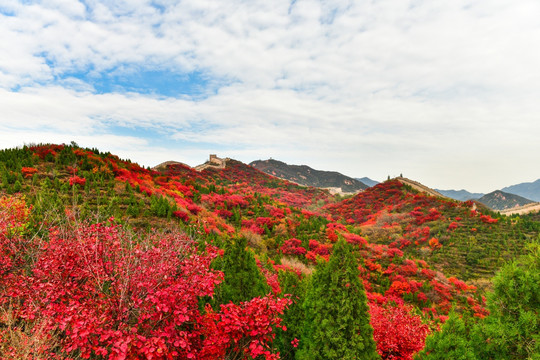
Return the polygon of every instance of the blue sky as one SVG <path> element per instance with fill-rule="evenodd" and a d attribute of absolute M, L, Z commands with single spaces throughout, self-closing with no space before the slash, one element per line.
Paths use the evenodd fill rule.
<path fill-rule="evenodd" d="M 432 187 L 487 192 L 509 185 L 540 178 L 538 164 L 540 125 L 540 3 L 536 0 L 476 0 L 424 1 L 420 0 L 334 1 L 300 0 L 291 1 L 145 0 L 65 0 L 23 1 L 5 0 L 0 3 L 0 142 L 3 148 L 38 142 L 68 143 L 74 140 L 82 146 L 95 147 L 149 166 L 173 159 L 194 166 L 205 161 L 210 152 L 244 161 L 272 158 L 358 177 L 366 176 L 379 180 L 402 174 Z"/>

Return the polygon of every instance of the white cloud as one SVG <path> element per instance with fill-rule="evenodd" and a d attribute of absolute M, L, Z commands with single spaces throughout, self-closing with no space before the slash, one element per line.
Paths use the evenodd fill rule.
<path fill-rule="evenodd" d="M 3 113 L 0 123 L 2 134 L 39 134 L 41 129 L 64 134 L 72 139 L 79 134 L 96 138 L 118 127 L 143 128 L 179 142 L 178 149 L 156 147 L 153 141 L 131 137 L 117 149 L 141 158 L 158 157 L 161 150 L 184 149 L 195 160 L 215 146 L 228 149 L 247 161 L 267 156 L 380 179 L 398 168 L 436 187 L 468 187 L 480 191 L 540 177 L 540 173 L 530 166 L 538 152 L 540 79 L 540 25 L 537 21 L 540 5 L 536 0 L 452 1 L 448 2 L 406 1 L 248 1 L 189 0 L 180 2 L 134 0 L 81 2 L 56 0 L 25 3 L 6 1 L 0 8 L 0 103 Z M 164 70 L 178 75 L 197 71 L 212 84 L 203 97 L 170 98 L 131 93 L 97 94 L 91 81 L 109 73 L 127 77 L 140 70 Z"/>

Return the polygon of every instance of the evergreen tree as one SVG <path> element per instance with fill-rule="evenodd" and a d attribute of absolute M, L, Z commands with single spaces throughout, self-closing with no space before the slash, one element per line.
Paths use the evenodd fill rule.
<path fill-rule="evenodd" d="M 223 257 L 215 260 L 212 266 L 216 269 L 224 272 L 224 280 L 216 289 L 212 303 L 215 306 L 232 302 L 236 304 L 246 301 L 258 296 L 265 296 L 270 290 L 264 277 L 257 266 L 255 258 L 252 252 L 246 248 L 248 240 L 244 237 L 239 237 L 225 243 Z"/>
<path fill-rule="evenodd" d="M 488 297 L 488 307 L 490 314 L 483 323 L 482 329 L 486 340 L 483 345 L 478 351 L 481 358 L 510 359 L 540 359 L 540 319 L 539 315 L 540 303 L 540 244 L 531 244 L 530 253 L 522 257 L 518 260 L 505 265 L 493 280 L 494 290 Z"/>
<path fill-rule="evenodd" d="M 13 191 L 16 192 L 20 192 L 22 190 L 22 186 L 20 181 L 18 180 L 16 180 L 14 185 L 13 187 Z"/>
<path fill-rule="evenodd" d="M 475 354 L 470 342 L 468 331 L 463 320 L 455 312 L 451 312 L 447 321 L 445 322 L 440 331 L 435 332 L 427 338 L 424 350 L 419 353 L 415 356 L 415 360 L 444 360 L 448 359 L 463 360 L 476 360 Z"/>
<path fill-rule="evenodd" d="M 538 314 L 540 307 L 540 244 L 532 244 L 530 253 L 504 266 L 493 280 L 494 291 L 488 296 L 488 307 L 491 314 L 470 327 L 465 326 L 463 320 L 452 314 L 439 332 L 432 334 L 426 341 L 425 350 L 418 354 L 416 359 L 426 360 L 441 359 L 487 359 L 506 360 L 525 359 L 540 360 L 540 320 Z"/>
<path fill-rule="evenodd" d="M 352 252 L 351 246 L 344 239 L 340 239 L 334 246 L 333 252 L 327 264 L 320 261 L 308 287 L 304 308 L 306 318 L 304 328 L 304 334 L 301 340 L 301 349 L 297 354 L 297 358 L 301 360 L 318 360 L 379 359 L 373 337 L 373 329 L 370 324 L 367 301 L 364 288 L 359 278 L 358 263 Z"/>
<path fill-rule="evenodd" d="M 288 271 L 279 271 L 278 278 L 282 293 L 287 294 L 291 296 L 292 303 L 287 310 L 285 310 L 282 316 L 283 325 L 286 327 L 286 332 L 278 328 L 276 331 L 276 338 L 275 343 L 278 347 L 281 358 L 285 360 L 294 359 L 297 349 L 297 340 L 301 338 L 304 322 L 304 314 L 303 303 L 305 299 L 307 282 L 306 278 L 302 279 L 295 273 Z"/>

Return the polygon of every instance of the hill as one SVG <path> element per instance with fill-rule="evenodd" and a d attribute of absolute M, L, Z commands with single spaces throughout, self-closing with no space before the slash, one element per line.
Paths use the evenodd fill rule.
<path fill-rule="evenodd" d="M 351 243 L 371 309 L 415 319 L 435 329 L 453 307 L 478 318 L 487 315 L 483 296 L 490 287 L 490 279 L 503 263 L 523 253 L 527 243 L 538 238 L 540 225 L 533 217 L 509 218 L 476 207 L 472 202 L 455 202 L 411 180 L 401 179 L 380 183 L 345 200 L 322 189 L 303 186 L 272 176 L 231 158 L 197 170 L 179 162 L 168 162 L 150 170 L 106 152 L 69 145 L 43 145 L 0 150 L 0 284 L 5 291 L 0 294 L 0 310 L 8 312 L 7 303 L 16 307 L 12 313 L 19 330 L 45 329 L 58 338 L 53 351 L 76 351 L 89 358 L 93 348 L 105 357 L 122 352 L 132 358 L 142 358 L 160 343 L 161 351 L 189 356 L 177 346 L 191 340 L 192 358 L 224 358 L 238 354 L 236 344 L 258 344 L 271 354 L 278 348 L 284 359 L 295 359 L 294 339 L 302 340 L 302 301 L 318 262 L 328 261 L 339 238 Z M 267 283 L 267 295 L 243 297 L 243 303 L 215 303 L 223 294 L 220 283 L 244 274 L 226 269 L 242 267 Z M 373 316 L 376 334 L 399 330 L 387 320 Z M 13 329 L 0 318 L 0 337 L 5 329 Z M 294 294 L 297 303 L 291 305 L 286 294 Z M 288 334 L 275 329 L 277 325 L 288 327 Z M 288 303 L 291 311 L 278 320 Z M 403 330 L 405 339 L 415 329 Z M 239 261 L 251 261 L 249 266 L 242 264 L 232 265 Z M 127 338 L 141 345 L 126 344 Z M 208 357 L 211 350 L 220 356 Z M 254 324 L 254 318 L 265 320 Z M 0 358 L 4 348 L 0 342 Z"/>
<path fill-rule="evenodd" d="M 357 178 L 355 179 L 365 184 L 370 187 L 374 186 L 378 184 L 379 184 L 379 182 L 371 179 L 367 177 L 362 177 L 364 178 Z"/>
<path fill-rule="evenodd" d="M 435 190 L 443 195 L 456 200 L 463 201 L 472 200 L 476 200 L 480 198 L 486 194 L 480 193 L 472 193 L 463 189 L 461 190 L 445 190 L 435 189 Z"/>
<path fill-rule="evenodd" d="M 307 186 L 312 186 L 322 188 L 339 188 L 341 192 L 348 193 L 354 193 L 360 191 L 365 190 L 368 186 L 360 181 L 337 172 L 316 170 L 306 165 L 290 165 L 277 160 L 270 159 L 268 160 L 259 160 L 251 162 L 250 165 L 259 170 L 273 176 Z"/>
<path fill-rule="evenodd" d="M 447 198 L 447 197 L 433 189 L 430 188 L 416 181 L 402 177 L 399 177 L 395 179 L 400 182 L 413 188 L 418 191 L 428 195 L 431 196 L 439 197 L 443 198 Z"/>
<path fill-rule="evenodd" d="M 507 210 L 515 208 L 524 206 L 535 202 L 517 195 L 497 190 L 479 198 L 478 201 L 482 203 L 490 208 L 494 210 Z"/>
<path fill-rule="evenodd" d="M 75 213 L 79 216 L 101 221 L 113 217 L 127 225 L 139 228 L 168 227 L 171 222 L 191 230 L 195 223 L 210 237 L 226 235 L 231 236 L 237 233 L 252 234 L 252 245 L 265 251 L 272 257 L 282 254 L 286 242 L 292 238 L 299 239 L 309 258 L 298 260 L 312 262 L 316 255 L 309 241 L 314 240 L 324 244 L 328 242 L 328 230 L 336 226 L 337 232 L 367 235 L 373 243 L 392 245 L 405 252 L 409 251 L 409 246 L 397 240 L 401 237 L 419 240 L 413 256 L 432 261 L 424 254 L 438 254 L 438 246 L 432 247 L 423 243 L 435 237 L 445 250 L 450 251 L 464 240 L 454 234 L 475 234 L 480 252 L 495 249 L 500 245 L 487 246 L 492 235 L 505 236 L 514 240 L 516 231 L 527 238 L 528 230 L 518 230 L 501 218 L 493 218 L 496 214 L 476 212 L 474 203 L 458 203 L 415 181 L 403 178 L 379 184 L 349 199 L 338 203 L 329 192 L 318 188 L 301 186 L 264 173 L 256 168 L 232 159 L 227 159 L 214 166 L 207 166 L 199 171 L 179 162 L 168 162 L 151 170 L 96 149 L 86 149 L 65 145 L 42 145 L 4 150 L 0 159 L 0 190 L 7 194 L 24 193 L 32 205 L 37 219 L 51 217 L 50 213 L 68 214 Z M 435 256 L 434 265 L 447 274 L 474 279 L 490 278 L 499 264 L 523 247 L 518 241 L 512 249 L 500 249 L 495 257 L 482 259 L 479 263 L 470 259 L 471 254 L 461 253 L 452 261 Z M 432 217 L 436 218 L 436 226 L 428 228 L 418 226 L 430 222 Z M 397 231 L 396 224 L 401 224 L 404 230 Z M 390 239 L 378 236 L 390 233 Z M 348 225 L 351 229 L 341 227 L 340 223 Z"/>
<path fill-rule="evenodd" d="M 530 215 L 529 218 L 537 220 L 535 221 L 540 221 L 540 203 L 536 202 L 534 202 L 526 205 L 505 210 L 499 211 L 500 214 L 507 215 L 507 216 L 514 215 Z"/>
<path fill-rule="evenodd" d="M 514 185 L 503 188 L 502 191 L 513 194 L 518 195 L 527 199 L 530 199 L 534 201 L 540 202 L 540 179 L 533 182 L 527 182 Z"/>
<path fill-rule="evenodd" d="M 528 230 L 515 228 L 508 219 L 486 210 L 482 212 L 471 202 L 459 202 L 419 192 L 399 179 L 380 184 L 341 202 L 327 205 L 326 209 L 332 214 L 334 219 L 343 218 L 347 224 L 359 226 L 363 234 L 372 242 L 399 249 L 409 256 L 422 259 L 444 274 L 472 280 L 478 286 L 485 286 L 485 280 L 493 275 L 496 270 L 508 257 L 508 246 L 516 250 L 523 247 Z M 528 222 L 519 225 L 530 227 Z"/>

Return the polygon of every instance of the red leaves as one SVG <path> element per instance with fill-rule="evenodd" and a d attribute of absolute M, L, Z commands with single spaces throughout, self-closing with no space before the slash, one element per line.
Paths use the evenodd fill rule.
<path fill-rule="evenodd" d="M 22 167 L 21 171 L 23 175 L 25 178 L 29 178 L 33 176 L 33 174 L 37 173 L 38 171 L 38 169 L 31 167 Z"/>
<path fill-rule="evenodd" d="M 374 330 L 374 337 L 377 344 L 377 350 L 383 359 L 407 360 L 412 360 L 414 353 L 424 348 L 425 339 L 430 331 L 428 325 L 422 323 L 422 319 L 418 315 L 414 315 L 410 306 L 400 303 L 398 307 L 393 306 L 388 302 L 382 305 L 372 302 L 370 304 L 371 324 Z"/>
<path fill-rule="evenodd" d="M 435 208 L 430 208 L 427 214 L 424 214 L 424 213 L 420 211 L 421 207 L 416 207 L 413 212 L 409 213 L 416 217 L 416 224 L 419 225 L 426 223 L 424 222 L 434 221 L 440 218 L 441 217 L 441 213 Z"/>
<path fill-rule="evenodd" d="M 219 250 L 208 245 L 205 252 L 199 254 L 188 237 L 176 234 L 139 239 L 129 238 L 119 227 L 99 224 L 72 229 L 51 229 L 49 242 L 44 246 L 30 276 L 18 274 L 16 281 L 2 284 L 12 286 L 6 293 L 20 304 L 15 313 L 28 321 L 40 318 L 48 331 L 61 330 L 65 336 L 62 343 L 63 350 L 68 353 L 77 350 L 83 358 L 98 355 L 110 359 L 144 358 L 149 359 L 165 359 L 176 358 L 209 359 L 223 358 L 237 352 L 253 357 L 275 358 L 270 346 L 274 336 L 274 327 L 281 326 L 279 317 L 291 300 L 271 297 L 257 298 L 240 305 L 227 304 L 217 314 L 208 308 L 202 313 L 199 309 L 199 298 L 205 296 L 212 296 L 215 286 L 223 280 L 223 273 L 210 269 L 210 263 Z"/>
<path fill-rule="evenodd" d="M 188 222 L 189 218 L 189 214 L 184 211 L 180 210 L 176 210 L 178 211 L 173 211 L 173 215 L 178 218 L 185 222 Z"/>
<path fill-rule="evenodd" d="M 82 178 L 76 175 L 75 175 L 71 177 L 70 176 L 69 183 L 72 186 L 76 184 L 79 185 L 84 186 L 86 182 L 86 179 L 84 178 Z"/>
<path fill-rule="evenodd" d="M 254 358 L 261 356 L 266 360 L 277 359 L 276 355 L 271 353 L 270 344 L 275 336 L 273 329 L 282 325 L 279 317 L 291 302 L 290 299 L 269 297 L 256 298 L 238 305 L 231 303 L 221 306 L 221 313 L 216 313 L 207 305 L 206 314 L 201 320 L 201 332 L 204 337 L 203 346 L 198 358 L 211 360 L 225 358 L 227 354 L 237 354 L 243 359 L 245 355 Z"/>
<path fill-rule="evenodd" d="M 498 222 L 498 219 L 492 218 L 491 216 L 487 215 L 481 215 L 480 218 L 482 222 L 489 224 L 493 224 Z"/>
<path fill-rule="evenodd" d="M 454 221 L 455 222 L 450 223 L 450 225 L 448 227 L 448 231 L 452 231 L 458 228 L 461 224 L 458 223 Z"/>
<path fill-rule="evenodd" d="M 429 240 L 429 245 L 433 250 L 438 248 L 442 246 L 441 245 L 439 242 L 437 238 L 434 237 Z"/>
<path fill-rule="evenodd" d="M 411 292 L 411 288 L 409 283 L 408 282 L 400 281 L 394 281 L 386 292 L 386 296 L 395 296 L 400 297 L 405 293 L 409 293 Z"/>
<path fill-rule="evenodd" d="M 342 234 L 348 243 L 359 246 L 361 248 L 367 246 L 367 240 L 363 237 L 359 235 L 351 233 L 344 233 Z"/>
<path fill-rule="evenodd" d="M 304 247 L 301 246 L 302 244 L 301 240 L 294 238 L 293 238 L 283 242 L 285 243 L 281 246 L 281 250 L 283 254 L 300 255 L 304 255 L 308 252 L 307 251 Z"/>
<path fill-rule="evenodd" d="M 0 279 L 16 268 L 24 265 L 25 258 L 35 247 L 30 244 L 23 236 L 28 226 L 28 218 L 30 214 L 31 208 L 27 206 L 24 198 L 17 196 L 12 197 L 0 197 Z"/>

